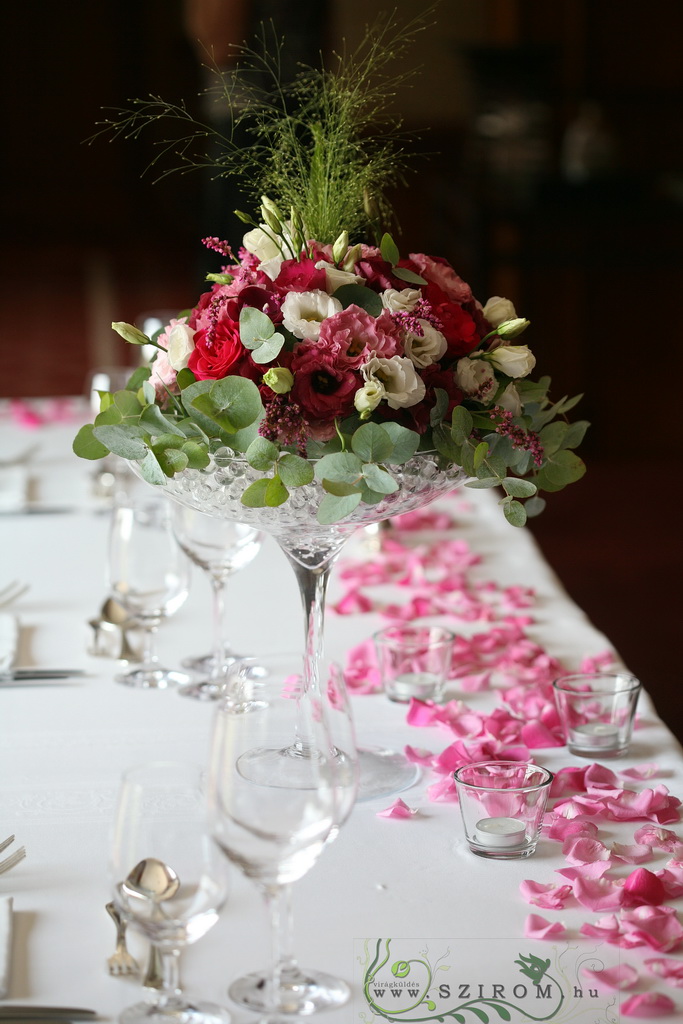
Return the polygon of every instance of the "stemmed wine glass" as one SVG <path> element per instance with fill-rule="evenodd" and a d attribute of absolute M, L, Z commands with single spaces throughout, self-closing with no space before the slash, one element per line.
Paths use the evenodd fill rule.
<path fill-rule="evenodd" d="M 216 922 L 227 895 L 227 864 L 208 833 L 206 818 L 205 777 L 200 766 L 184 762 L 158 761 L 131 768 L 123 776 L 115 815 L 110 860 L 110 876 L 114 902 L 128 924 L 141 933 L 157 948 L 163 965 L 162 984 L 152 1002 L 142 1001 L 126 1009 L 118 1019 L 125 1024 L 229 1024 L 230 1014 L 215 1004 L 189 1002 L 182 994 L 179 979 L 179 956 L 184 946 L 201 938 Z"/>
<path fill-rule="evenodd" d="M 209 819 L 212 835 L 229 860 L 257 884 L 271 913 L 272 959 L 271 970 L 251 973 L 233 982 L 228 990 L 232 999 L 252 1011 L 269 1015 L 302 1015 L 343 1005 L 350 995 L 347 984 L 326 974 L 300 969 L 289 947 L 291 932 L 290 886 L 310 869 L 352 809 L 359 781 L 352 728 L 341 673 L 319 694 L 305 686 L 301 660 L 296 671 L 263 658 L 253 658 L 231 667 L 214 719 L 208 787 Z"/>
<path fill-rule="evenodd" d="M 187 598 L 189 589 L 189 563 L 176 541 L 171 528 L 170 507 L 166 500 L 151 497 L 117 507 L 113 513 L 110 534 L 108 569 L 110 593 L 144 631 L 142 663 L 139 667 L 115 678 L 119 682 L 136 687 L 157 688 L 188 684 L 192 678 L 186 673 L 161 667 L 155 652 L 154 637 L 162 621 L 180 608 Z"/>
<path fill-rule="evenodd" d="M 186 696 L 207 700 L 218 697 L 227 666 L 237 657 L 226 643 L 225 630 L 225 590 L 228 579 L 236 572 L 248 565 L 259 553 L 263 535 L 253 527 L 229 520 L 216 518 L 191 508 L 174 503 L 171 514 L 173 531 L 180 546 L 190 559 L 207 574 L 211 582 L 213 602 L 213 649 L 210 655 L 187 659 L 183 664 L 206 673 L 206 678 L 182 687 L 179 692 Z"/>

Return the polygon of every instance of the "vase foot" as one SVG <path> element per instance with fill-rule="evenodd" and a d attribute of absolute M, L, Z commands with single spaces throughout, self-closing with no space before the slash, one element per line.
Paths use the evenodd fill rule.
<path fill-rule="evenodd" d="M 402 792 L 416 783 L 420 776 L 420 767 L 412 763 L 402 754 L 395 751 L 375 747 L 359 749 L 358 754 L 360 770 L 360 785 L 357 800 L 362 801 L 388 796 Z"/>

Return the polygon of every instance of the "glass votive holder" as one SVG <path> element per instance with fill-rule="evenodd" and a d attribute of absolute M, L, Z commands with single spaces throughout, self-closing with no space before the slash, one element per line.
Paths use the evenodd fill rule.
<path fill-rule="evenodd" d="M 379 670 L 385 693 L 389 699 L 396 702 L 407 703 L 413 698 L 439 701 L 450 670 L 455 635 L 444 627 L 433 625 L 418 626 L 395 625 L 373 634 Z"/>
<path fill-rule="evenodd" d="M 636 677 L 626 672 L 608 673 L 581 673 L 564 675 L 554 681 L 553 686 L 556 704 L 565 734 L 568 750 L 577 756 L 607 758 L 619 756 L 627 751 L 631 740 L 633 725 L 641 684 Z"/>
<path fill-rule="evenodd" d="M 529 763 L 502 760 L 472 763 L 457 769 L 454 774 L 466 838 L 471 851 L 480 857 L 492 859 L 521 859 L 531 856 L 536 850 L 553 774 L 543 767 Z"/>

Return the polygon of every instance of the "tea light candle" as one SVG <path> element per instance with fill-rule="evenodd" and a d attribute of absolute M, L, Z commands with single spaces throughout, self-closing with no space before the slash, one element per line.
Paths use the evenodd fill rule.
<path fill-rule="evenodd" d="M 607 723 L 593 722 L 576 726 L 571 731 L 571 740 L 576 746 L 587 748 L 612 748 L 618 745 L 619 737 L 619 730 L 617 726 Z"/>
<path fill-rule="evenodd" d="M 386 691 L 390 699 L 399 702 L 408 702 L 413 698 L 425 700 L 433 696 L 439 681 L 437 676 L 432 673 L 424 672 L 417 672 L 413 673 L 402 673 L 386 684 Z"/>
<path fill-rule="evenodd" d="M 507 817 L 488 817 L 478 821 L 476 825 L 476 839 L 480 845 L 494 848 L 503 848 L 516 847 L 522 845 L 525 839 L 525 822 L 519 819 Z"/>

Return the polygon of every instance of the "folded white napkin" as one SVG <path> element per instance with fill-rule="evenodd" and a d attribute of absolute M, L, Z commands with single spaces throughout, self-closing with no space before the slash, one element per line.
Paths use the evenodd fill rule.
<path fill-rule="evenodd" d="M 8 897 L 0 898 L 0 999 L 6 998 L 9 991 L 11 964 L 13 911 L 13 897 Z"/>
<path fill-rule="evenodd" d="M 27 470 L 24 465 L 18 466 L 7 466 L 0 469 L 0 510 L 5 511 L 20 510 L 25 506 L 27 499 L 27 489 L 28 481 Z"/>
<path fill-rule="evenodd" d="M 0 673 L 8 671 L 12 666 L 16 657 L 19 639 L 19 621 L 15 615 L 0 612 Z"/>

